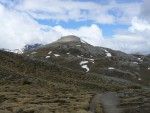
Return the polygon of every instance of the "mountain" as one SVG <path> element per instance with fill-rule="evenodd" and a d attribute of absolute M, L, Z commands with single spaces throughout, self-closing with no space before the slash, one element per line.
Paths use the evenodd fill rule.
<path fill-rule="evenodd" d="M 14 53 L 19 54 L 23 54 L 25 52 L 33 50 L 44 45 L 36 43 L 34 44 L 26 44 L 23 48 L 19 49 L 9 50 L 11 49 L 3 49 L 5 48 L 0 49 L 0 50 Z"/>
<path fill-rule="evenodd" d="M 146 56 L 150 58 L 150 54 L 149 54 Z"/>
<path fill-rule="evenodd" d="M 21 49 L 10 50 L 8 49 L 0 49 L 0 50 L 10 52 L 18 54 L 22 54 L 24 51 Z"/>
<path fill-rule="evenodd" d="M 24 46 L 23 51 L 31 51 L 32 50 L 40 47 L 44 45 L 37 43 L 33 44 L 28 44 Z"/>
<path fill-rule="evenodd" d="M 113 110 L 116 113 L 150 113 L 150 93 L 148 81 L 149 81 L 149 58 L 145 56 L 139 55 L 129 55 L 119 51 L 115 51 L 107 48 L 99 47 L 95 47 L 89 44 L 82 40 L 78 37 L 74 36 L 66 36 L 52 43 L 35 49 L 30 51 L 27 51 L 22 54 L 16 54 L 11 52 L 0 50 L 0 113 L 103 113 L 107 110 L 109 112 Z M 138 74 L 142 74 L 142 76 L 138 76 Z"/>
<path fill-rule="evenodd" d="M 97 47 L 93 46 L 82 40 L 78 37 L 70 35 L 70 36 L 61 37 L 61 38 L 54 42 L 50 44 L 46 45 L 34 50 L 25 53 L 24 56 L 40 59 L 49 62 L 55 63 L 55 64 L 70 68 L 76 70 L 85 71 L 83 72 L 101 74 L 114 77 L 121 78 L 129 80 L 145 85 L 150 85 L 150 81 L 149 83 L 150 78 L 149 73 L 150 75 L 150 58 L 146 56 L 140 55 L 134 55 L 128 54 L 118 51 L 113 50 L 108 48 L 101 47 Z"/>

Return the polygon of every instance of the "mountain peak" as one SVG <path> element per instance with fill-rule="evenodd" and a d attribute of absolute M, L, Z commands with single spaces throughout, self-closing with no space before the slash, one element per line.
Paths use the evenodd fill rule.
<path fill-rule="evenodd" d="M 64 36 L 57 40 L 56 42 L 81 42 L 80 38 L 76 36 L 72 35 L 67 35 L 69 36 Z"/>

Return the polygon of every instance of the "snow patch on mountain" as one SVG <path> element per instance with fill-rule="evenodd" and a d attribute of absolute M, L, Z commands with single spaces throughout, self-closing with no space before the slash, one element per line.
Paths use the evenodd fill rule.
<path fill-rule="evenodd" d="M 18 54 L 23 54 L 23 50 L 21 49 L 17 49 L 13 50 L 5 49 L 1 48 L 3 49 L 0 49 L 1 50 L 8 52 L 10 52 Z"/>
<path fill-rule="evenodd" d="M 32 55 L 37 53 L 38 52 L 33 52 L 31 53 Z"/>
<path fill-rule="evenodd" d="M 88 72 L 89 72 L 90 69 L 86 66 L 88 65 L 82 65 L 81 67 L 87 70 L 85 71 Z"/>
<path fill-rule="evenodd" d="M 108 53 L 109 52 L 105 49 L 102 49 L 106 52 L 104 53 Z"/>
<path fill-rule="evenodd" d="M 87 64 L 89 62 L 87 61 L 82 61 L 81 60 L 80 65 Z"/>
<path fill-rule="evenodd" d="M 107 58 L 108 57 L 111 57 L 112 56 L 111 53 L 106 53 Z"/>
<path fill-rule="evenodd" d="M 140 58 L 136 58 L 141 62 L 142 62 L 144 61 Z"/>
<path fill-rule="evenodd" d="M 82 45 L 77 45 L 75 46 L 80 47 Z"/>
<path fill-rule="evenodd" d="M 142 80 L 140 77 L 138 79 L 139 81 Z"/>
<path fill-rule="evenodd" d="M 138 62 L 132 62 L 130 63 L 137 64 L 138 64 Z"/>
<path fill-rule="evenodd" d="M 114 70 L 116 68 L 112 67 L 107 68 L 110 70 Z"/>
<path fill-rule="evenodd" d="M 51 54 L 53 52 L 51 51 L 47 54 Z"/>
<path fill-rule="evenodd" d="M 18 54 L 22 54 L 23 52 L 23 50 L 21 49 L 16 49 L 10 52 L 12 52 Z"/>
<path fill-rule="evenodd" d="M 36 44 L 38 43 L 31 45 L 28 44 L 23 47 L 23 48 L 11 50 L 7 49 L 0 49 L 8 52 L 10 52 L 18 54 L 22 54 L 27 51 L 30 51 L 39 47 L 44 46 L 41 44 Z"/>
<path fill-rule="evenodd" d="M 90 62 L 88 61 L 81 61 L 80 64 L 82 68 L 86 69 L 86 73 L 87 72 L 90 70 L 87 65 L 84 65 Z"/>
<path fill-rule="evenodd" d="M 61 55 L 57 54 L 54 54 L 55 57 L 59 57 Z"/>
<path fill-rule="evenodd" d="M 50 58 L 50 56 L 46 56 L 45 58 Z"/>
<path fill-rule="evenodd" d="M 77 55 L 78 58 L 83 58 L 81 56 Z"/>
<path fill-rule="evenodd" d="M 108 51 L 106 49 L 102 49 L 105 51 L 106 57 L 112 57 L 112 54 Z"/>
<path fill-rule="evenodd" d="M 94 65 L 94 59 L 87 58 L 89 61 L 90 59 L 90 63 L 91 61 Z"/>

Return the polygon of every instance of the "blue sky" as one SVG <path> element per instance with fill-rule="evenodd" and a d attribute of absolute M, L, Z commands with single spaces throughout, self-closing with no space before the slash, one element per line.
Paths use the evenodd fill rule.
<path fill-rule="evenodd" d="M 91 20 L 85 21 L 76 22 L 74 21 L 65 22 L 63 21 L 59 22 L 48 20 L 35 20 L 39 22 L 38 23 L 51 26 L 61 25 L 63 27 L 69 29 L 77 29 L 81 27 L 82 26 L 89 26 L 95 22 L 89 21 Z M 97 24 L 97 26 L 98 26 L 102 29 L 103 33 L 103 35 L 107 38 L 111 38 L 111 36 L 115 34 L 117 30 L 122 29 L 120 30 L 124 30 L 128 29 L 129 25 L 123 24 L 110 24 L 112 25 L 108 24 Z"/>
<path fill-rule="evenodd" d="M 147 14 L 150 10 L 149 6 L 150 4 L 149 0 L 0 0 L 0 33 L 0 48 L 14 49 L 23 47 L 26 44 L 37 43 L 41 43 L 45 44 L 50 43 L 65 35 L 76 35 L 91 44 L 95 46 L 99 46 L 108 47 L 116 50 L 120 50 L 129 53 L 140 53 L 145 54 L 150 53 L 150 38 L 148 37 L 150 33 L 150 24 L 149 22 L 150 18 L 150 14 Z"/>

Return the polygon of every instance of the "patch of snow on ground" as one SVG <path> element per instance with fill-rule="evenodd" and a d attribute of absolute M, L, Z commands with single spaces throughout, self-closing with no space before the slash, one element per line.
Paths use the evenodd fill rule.
<path fill-rule="evenodd" d="M 68 56 L 70 53 L 67 53 Z"/>
<path fill-rule="evenodd" d="M 77 55 L 78 58 L 81 58 L 81 56 Z"/>
<path fill-rule="evenodd" d="M 103 50 L 107 53 L 109 52 L 105 49 Z"/>
<path fill-rule="evenodd" d="M 51 54 L 53 52 L 51 51 L 47 54 Z"/>
<path fill-rule="evenodd" d="M 110 70 L 114 70 L 116 68 L 112 67 L 107 68 Z"/>
<path fill-rule="evenodd" d="M 57 54 L 54 54 L 55 57 L 59 57 L 61 55 Z"/>
<path fill-rule="evenodd" d="M 87 61 L 82 61 L 81 60 L 80 65 L 87 64 L 89 62 Z"/>
<path fill-rule="evenodd" d="M 88 58 L 89 61 L 90 59 L 90 62 L 94 63 L 94 59 L 92 59 Z"/>
<path fill-rule="evenodd" d="M 142 78 L 138 78 L 139 82 L 141 79 Z"/>
<path fill-rule="evenodd" d="M 137 62 L 133 62 L 131 63 L 138 64 L 138 62 Z"/>
<path fill-rule="evenodd" d="M 87 65 L 82 65 L 81 67 L 87 70 L 85 71 L 88 72 L 89 71 L 89 67 L 88 69 Z"/>
<path fill-rule="evenodd" d="M 111 53 L 105 49 L 102 49 L 105 51 L 106 57 L 112 57 Z"/>
<path fill-rule="evenodd" d="M 50 56 L 46 56 L 45 58 L 50 58 Z"/>
<path fill-rule="evenodd" d="M 90 61 L 94 64 L 96 62 L 92 61 Z"/>
<path fill-rule="evenodd" d="M 22 54 L 23 52 L 23 50 L 21 49 L 16 49 L 11 52 L 18 54 Z"/>
<path fill-rule="evenodd" d="M 82 45 L 75 45 L 79 47 L 80 46 Z"/>
<path fill-rule="evenodd" d="M 140 58 L 137 59 L 141 62 L 144 61 Z"/>
<path fill-rule="evenodd" d="M 148 70 L 150 70 L 150 67 L 148 67 Z"/>
<path fill-rule="evenodd" d="M 38 52 L 33 52 L 31 53 L 32 55 L 37 53 Z"/>
<path fill-rule="evenodd" d="M 106 53 L 107 58 L 108 57 L 111 57 L 112 56 L 111 53 Z"/>

